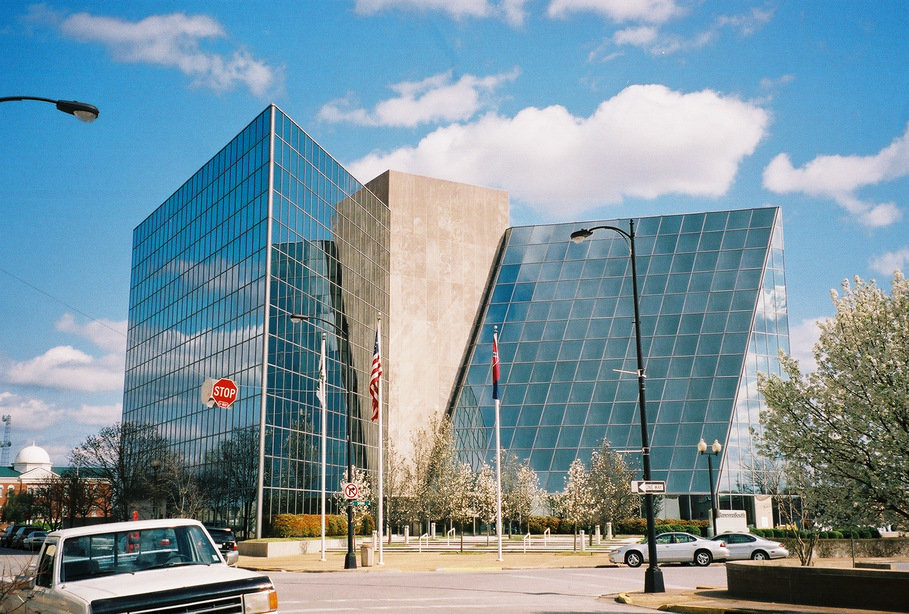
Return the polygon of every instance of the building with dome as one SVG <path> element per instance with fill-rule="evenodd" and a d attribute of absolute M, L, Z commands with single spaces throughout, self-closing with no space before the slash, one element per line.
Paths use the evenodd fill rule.
<path fill-rule="evenodd" d="M 49 482 L 62 476 L 69 467 L 63 466 L 53 466 L 49 455 L 47 451 L 34 443 L 21 449 L 17 454 L 11 466 L 0 467 L 0 511 L 8 504 L 11 495 L 30 491 L 45 485 Z M 91 516 L 100 516 L 99 511 Z"/>
<path fill-rule="evenodd" d="M 0 488 L 2 488 L 2 496 L 0 496 L 0 508 L 6 505 L 10 494 L 26 491 L 55 477 L 59 477 L 59 472 L 53 468 L 50 457 L 46 450 L 33 443 L 23 448 L 18 452 L 12 465 L 8 467 L 0 467 Z"/>

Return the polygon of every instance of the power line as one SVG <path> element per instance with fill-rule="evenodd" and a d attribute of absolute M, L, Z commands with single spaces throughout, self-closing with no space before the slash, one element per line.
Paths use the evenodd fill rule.
<path fill-rule="evenodd" d="M 63 305 L 82 316 L 113 332 L 125 337 L 126 335 L 120 330 L 118 330 L 106 324 L 102 321 L 81 310 L 62 299 L 48 292 L 0 266 L 0 271 L 6 274 L 35 291 Z"/>

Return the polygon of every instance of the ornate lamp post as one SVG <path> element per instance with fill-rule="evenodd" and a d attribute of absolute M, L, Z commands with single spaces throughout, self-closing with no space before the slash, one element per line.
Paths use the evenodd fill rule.
<path fill-rule="evenodd" d="M 580 243 L 600 229 L 609 230 L 619 233 L 629 242 L 632 277 L 637 364 L 637 371 L 639 395 L 641 439 L 643 466 L 643 477 L 646 482 L 651 480 L 650 452 L 645 395 L 645 374 L 643 362 L 636 262 L 634 220 L 629 219 L 629 231 L 613 226 L 605 225 L 574 231 L 570 237 L 573 242 Z M 665 592 L 663 577 L 657 561 L 656 541 L 652 493 L 648 492 L 645 495 L 645 508 L 647 524 L 648 558 L 648 567 L 645 573 L 645 593 Z"/>
<path fill-rule="evenodd" d="M 353 569 L 357 568 L 354 541 L 353 504 L 349 499 L 347 506 L 347 550 L 344 567 L 346 569 Z M 347 475 L 349 481 L 353 481 L 352 418 L 352 405 L 351 400 L 348 396 L 347 404 Z M 343 338 L 345 343 L 349 344 L 347 332 L 332 321 L 316 316 L 295 313 L 290 315 L 291 321 L 295 323 L 318 321 L 333 327 Z M 344 364 L 348 372 L 345 385 L 349 385 L 350 379 L 349 374 L 349 361 Z"/>
<path fill-rule="evenodd" d="M 99 114 L 99 110 L 93 105 L 77 101 L 57 100 L 42 97 L 24 96 L 13 96 L 9 97 L 0 97 L 0 103 L 14 101 L 39 101 L 54 104 L 58 110 L 72 115 L 84 122 L 91 122 L 98 118 Z"/>
<path fill-rule="evenodd" d="M 713 476 L 712 459 L 713 456 L 718 456 L 723 446 L 715 439 L 709 450 L 706 443 L 702 437 L 697 445 L 699 455 L 707 455 L 711 507 L 710 512 L 713 535 L 717 535 L 717 527 L 716 522 L 717 510 Z"/>

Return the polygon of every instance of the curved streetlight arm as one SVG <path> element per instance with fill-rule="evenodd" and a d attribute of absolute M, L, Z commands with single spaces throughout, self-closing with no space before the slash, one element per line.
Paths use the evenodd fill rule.
<path fill-rule="evenodd" d="M 58 100 L 41 97 L 25 96 L 13 96 L 11 97 L 0 97 L 0 103 L 14 101 L 36 101 L 47 102 L 55 105 L 58 110 L 72 115 L 84 122 L 91 122 L 98 118 L 99 114 L 98 108 L 90 104 L 77 101 Z"/>
<path fill-rule="evenodd" d="M 292 322 L 296 324 L 307 322 L 319 321 L 332 327 L 346 338 L 348 333 L 336 323 L 319 316 L 295 313 L 293 313 L 288 316 Z"/>
<path fill-rule="evenodd" d="M 594 226 L 588 229 L 583 228 L 571 233 L 570 238 L 574 243 L 580 243 L 592 235 L 595 230 L 603 229 L 615 231 L 623 236 L 629 241 L 633 241 L 633 234 L 630 234 L 629 232 L 617 227 L 609 225 L 601 225 L 597 226 Z"/>

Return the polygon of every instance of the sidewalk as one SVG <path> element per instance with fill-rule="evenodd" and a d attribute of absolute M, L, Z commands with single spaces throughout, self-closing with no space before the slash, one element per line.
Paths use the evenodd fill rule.
<path fill-rule="evenodd" d="M 497 552 L 404 552 L 386 549 L 384 553 L 384 565 L 379 565 L 377 552 L 373 566 L 363 568 L 359 551 L 357 558 L 357 570 L 343 570 L 345 552 L 332 551 L 327 553 L 325 561 L 321 561 L 318 553 L 268 558 L 241 556 L 238 566 L 267 573 L 271 571 L 304 572 L 383 573 L 449 571 L 490 571 L 557 568 L 586 568 L 617 567 L 609 558 L 606 552 L 521 553 L 512 551 L 505 553 L 503 561 L 497 561 Z M 663 611 L 704 614 L 738 613 L 756 614 L 779 613 L 808 614 L 880 614 L 881 610 L 860 610 L 739 600 L 729 596 L 724 588 L 699 587 L 695 590 L 645 594 L 640 592 L 603 595 L 600 599 L 617 601 L 631 605 Z M 818 566 L 851 566 L 851 561 L 843 559 L 819 559 Z"/>

